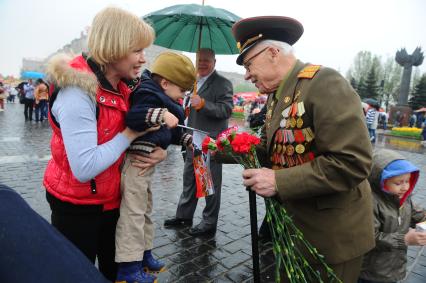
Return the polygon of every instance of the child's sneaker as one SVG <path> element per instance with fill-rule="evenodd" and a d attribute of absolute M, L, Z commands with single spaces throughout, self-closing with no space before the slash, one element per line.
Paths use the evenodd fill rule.
<path fill-rule="evenodd" d="M 120 263 L 118 269 L 117 277 L 115 283 L 157 283 L 157 279 L 154 275 L 144 272 L 141 268 L 141 262 L 132 262 L 130 263 Z"/>
<path fill-rule="evenodd" d="M 144 255 L 142 263 L 143 270 L 146 272 L 153 273 L 157 273 L 162 272 L 166 270 L 164 262 L 157 260 L 152 256 L 151 250 L 148 250 L 144 252 Z"/>

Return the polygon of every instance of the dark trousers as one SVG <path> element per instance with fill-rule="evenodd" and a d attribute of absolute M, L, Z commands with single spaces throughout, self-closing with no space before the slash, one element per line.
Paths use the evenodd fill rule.
<path fill-rule="evenodd" d="M 191 150 L 186 152 L 186 159 L 184 164 L 183 181 L 183 190 L 181 195 L 179 201 L 176 213 L 176 218 L 192 219 L 197 206 L 198 200 L 196 197 L 196 184 L 193 163 L 193 154 Z M 210 160 L 210 169 L 215 190 L 214 194 L 205 197 L 206 205 L 202 214 L 202 221 L 200 222 L 201 228 L 205 228 L 208 229 L 217 227 L 218 218 L 220 207 L 222 176 L 222 164 L 214 161 Z"/>
<path fill-rule="evenodd" d="M 40 100 L 38 104 L 36 104 L 35 109 L 35 120 L 38 121 L 43 121 L 44 115 L 45 115 L 44 112 L 47 104 L 47 100 Z"/>
<path fill-rule="evenodd" d="M 362 279 L 358 279 L 358 282 L 356 283 L 397 283 L 395 282 L 384 282 L 374 281 Z"/>
<path fill-rule="evenodd" d="M 10 188 L 0 184 L 0 282 L 26 283 L 31 282 L 56 283 L 74 283 L 78 282 L 85 283 L 106 283 L 106 280 L 86 257 L 70 242 L 50 224 L 33 210 L 29 206 L 21 196 Z"/>
<path fill-rule="evenodd" d="M 28 120 L 32 121 L 33 110 L 34 100 L 35 99 L 31 99 L 25 98 L 24 101 L 24 113 L 26 122 Z"/>
<path fill-rule="evenodd" d="M 106 278 L 112 281 L 116 280 L 117 266 L 115 262 L 115 232 L 117 223 L 119 216 L 119 209 L 104 211 L 102 205 L 76 205 L 62 201 L 47 193 L 47 199 L 52 210 L 51 222 L 58 230 L 86 255 L 89 260 L 94 263 L 97 257 L 99 269 Z"/>

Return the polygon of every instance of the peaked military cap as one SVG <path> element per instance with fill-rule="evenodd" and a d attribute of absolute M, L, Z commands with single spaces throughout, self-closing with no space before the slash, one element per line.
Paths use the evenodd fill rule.
<path fill-rule="evenodd" d="M 245 54 L 260 41 L 270 39 L 285 42 L 291 45 L 297 42 L 303 33 L 304 30 L 302 24 L 293 18 L 280 16 L 260 16 L 258 17 L 245 18 L 235 23 L 232 28 L 232 32 L 237 42 L 237 46 L 240 51 L 240 54 L 236 61 L 238 65 L 242 65 Z"/>

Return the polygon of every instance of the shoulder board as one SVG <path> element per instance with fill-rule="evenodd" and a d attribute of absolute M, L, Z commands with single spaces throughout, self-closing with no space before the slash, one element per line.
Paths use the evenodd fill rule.
<path fill-rule="evenodd" d="M 320 70 L 321 66 L 322 65 L 309 65 L 304 68 L 298 73 L 297 78 L 312 79 L 319 70 Z"/>

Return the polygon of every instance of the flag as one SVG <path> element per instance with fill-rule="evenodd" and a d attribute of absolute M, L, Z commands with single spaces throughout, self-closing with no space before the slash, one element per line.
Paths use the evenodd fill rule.
<path fill-rule="evenodd" d="M 202 142 L 206 136 L 205 134 L 193 131 L 193 161 L 194 171 L 196 183 L 196 197 L 199 198 L 207 196 L 214 194 L 214 188 L 213 181 L 211 176 L 210 167 L 210 152 L 204 153 L 202 151 Z"/>

